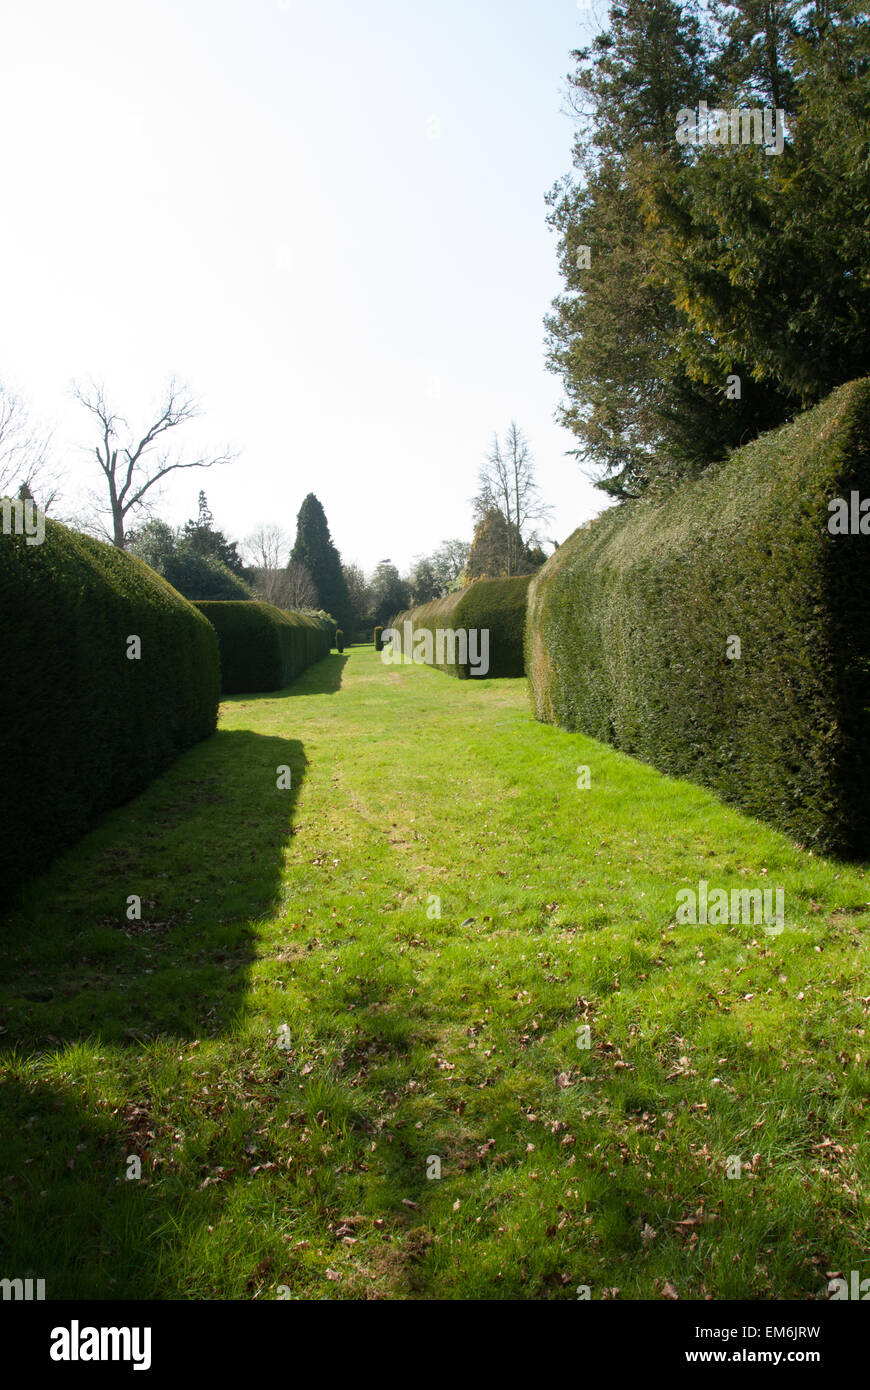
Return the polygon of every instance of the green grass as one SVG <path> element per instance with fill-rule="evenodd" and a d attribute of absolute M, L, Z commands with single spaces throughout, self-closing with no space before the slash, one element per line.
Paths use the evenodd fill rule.
<path fill-rule="evenodd" d="M 523 680 L 455 682 L 428 668 L 385 666 L 369 647 L 315 665 L 288 692 L 226 701 L 218 731 L 32 883 L 3 930 L 0 1212 L 0 1275 L 45 1277 L 47 1297 L 276 1298 L 283 1284 L 294 1298 L 575 1298 L 581 1284 L 596 1298 L 823 1298 L 829 1270 L 867 1274 L 868 1077 L 866 949 L 870 911 L 865 870 L 815 858 L 692 785 L 669 779 L 597 742 L 532 722 Z M 676 927 L 676 891 L 704 879 L 717 886 L 783 885 L 787 928 L 776 938 L 753 926 Z M 142 1157 L 142 1179 L 125 1180 L 127 1154 Z M 278 765 L 292 766 L 293 791 L 276 789 Z M 126 920 L 128 895 L 142 897 L 142 921 Z M 739 1181 L 725 1177 L 729 1155 L 747 1164 Z M 578 764 L 591 768 L 591 789 L 577 789 Z M 577 1028 L 589 1023 L 592 1048 L 578 1048 Z M 441 1180 L 426 1178 L 430 1155 L 441 1159 Z"/>

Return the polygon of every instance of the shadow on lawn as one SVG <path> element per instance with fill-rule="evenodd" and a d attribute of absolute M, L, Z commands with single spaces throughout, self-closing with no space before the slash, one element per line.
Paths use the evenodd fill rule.
<path fill-rule="evenodd" d="M 29 1052 L 87 1036 L 122 1045 L 161 1035 L 185 1038 L 221 1032 L 242 1008 L 255 947 L 252 921 L 273 909 L 280 892 L 283 857 L 307 764 L 300 742 L 242 731 L 221 731 L 186 754 L 137 798 L 115 812 L 54 864 L 49 872 L 26 887 L 3 928 L 0 1006 L 6 1030 L 1 1042 Z M 278 768 L 290 766 L 292 788 L 278 789 Z M 134 895 L 140 902 L 140 918 L 129 918 Z"/>
<path fill-rule="evenodd" d="M 291 696 L 295 695 L 334 694 L 341 688 L 344 668 L 349 656 L 342 654 L 332 653 L 305 671 L 288 689 L 280 693 Z"/>
<path fill-rule="evenodd" d="M 257 692 L 246 692 L 235 695 L 222 695 L 222 702 L 240 706 L 250 702 L 276 700 L 299 695 L 308 696 L 322 694 L 335 694 L 341 687 L 344 667 L 348 659 L 347 655 L 332 653 L 327 657 L 322 659 L 302 673 L 291 685 L 280 690 Z"/>
<path fill-rule="evenodd" d="M 151 1092 L 147 1069 L 137 1080 L 136 1062 L 142 1041 L 164 1038 L 174 1044 L 226 1033 L 243 1009 L 256 950 L 254 920 L 273 909 L 280 898 L 283 857 L 307 764 L 301 742 L 242 731 L 221 731 L 181 757 L 173 767 L 56 861 L 49 872 L 26 886 L 0 931 L 0 1046 L 0 1133 L 6 1136 L 0 1196 L 0 1277 L 45 1277 L 47 1298 L 177 1297 L 173 1280 L 161 1280 L 157 1267 L 168 1244 L 187 1244 L 214 1215 L 215 1195 L 194 1184 L 169 1193 L 151 1185 L 147 1152 L 167 1122 Z M 63 1048 L 85 1040 L 92 1042 L 90 1066 L 118 1072 L 125 1101 L 116 1106 L 88 1095 L 87 1074 L 63 1065 Z M 126 1181 L 126 1154 L 142 1156 L 142 1181 Z M 133 893 L 141 898 L 141 919 L 127 920 L 127 900 Z M 291 768 L 292 789 L 277 789 L 277 768 Z M 31 1070 L 42 1054 L 49 1067 L 48 1075 Z"/>

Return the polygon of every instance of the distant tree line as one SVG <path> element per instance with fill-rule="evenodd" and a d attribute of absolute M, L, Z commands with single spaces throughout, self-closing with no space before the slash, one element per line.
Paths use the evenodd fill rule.
<path fill-rule="evenodd" d="M 530 445 L 513 420 L 501 441 L 496 433 L 478 473 L 478 489 L 472 501 L 475 528 L 472 540 L 446 539 L 430 554 L 418 555 L 405 576 L 388 557 L 368 576 L 356 562 L 344 562 L 333 540 L 323 506 L 312 492 L 304 498 L 297 517 L 294 539 L 276 522 L 262 522 L 243 542 L 232 540 L 217 526 L 204 491 L 199 491 L 197 515 L 178 527 L 153 514 L 157 485 L 171 473 L 185 469 L 202 469 L 233 461 L 237 456 L 228 449 L 190 454 L 168 446 L 167 436 L 198 416 L 199 409 L 186 387 L 170 379 L 150 424 L 136 431 L 110 405 L 101 385 L 73 389 L 95 427 L 91 445 L 103 479 L 101 489 L 90 494 L 86 510 L 64 519 L 76 529 L 98 536 L 144 561 L 187 598 L 202 600 L 261 599 L 284 609 L 329 612 L 346 635 L 367 633 L 402 610 L 438 598 L 476 579 L 530 573 L 546 561 L 534 523 L 549 515 L 540 498 Z M 59 497 L 58 480 L 49 463 L 49 439 L 33 428 L 23 402 L 0 384 L 0 495 L 16 491 L 47 510 Z"/>

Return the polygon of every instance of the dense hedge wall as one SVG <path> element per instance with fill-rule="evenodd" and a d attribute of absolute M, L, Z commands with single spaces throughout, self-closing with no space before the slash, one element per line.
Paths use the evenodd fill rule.
<path fill-rule="evenodd" d="M 760 438 L 664 499 L 636 502 L 614 509 L 575 532 L 538 573 L 530 589 L 527 629 L 527 666 L 536 716 L 614 744 L 670 773 L 689 776 L 808 845 L 852 855 L 870 850 L 870 535 L 830 535 L 828 502 L 833 498 L 870 497 L 870 379 L 848 384 L 788 426 Z M 726 641 L 740 637 L 741 659 L 727 659 Z"/>
<path fill-rule="evenodd" d="M 471 630 L 489 630 L 489 667 L 486 677 L 516 677 L 524 674 L 523 639 L 527 596 L 531 575 L 498 579 L 481 579 L 438 600 L 404 611 L 391 621 L 390 626 L 404 632 L 403 624 L 410 620 L 414 632 L 425 630 L 431 631 L 434 645 L 436 629 Z M 434 659 L 432 664 L 454 676 L 466 678 L 475 674 L 468 663 L 439 663 Z"/>
<path fill-rule="evenodd" d="M 186 748 L 215 731 L 219 693 L 218 647 L 212 628 L 190 604 L 140 560 L 47 519 L 43 544 L 28 546 L 24 537 L 0 534 L 0 868 L 0 899 L 8 900 L 22 879 L 46 868 L 51 858 L 81 835 L 103 811 L 132 797 Z M 141 659 L 127 659 L 129 635 L 141 638 Z"/>
<path fill-rule="evenodd" d="M 195 605 L 214 626 L 219 640 L 223 694 L 263 692 L 281 689 L 291 684 L 307 667 L 329 654 L 335 635 L 335 622 L 327 615 L 285 611 L 264 602 L 254 601 L 199 601 Z"/>

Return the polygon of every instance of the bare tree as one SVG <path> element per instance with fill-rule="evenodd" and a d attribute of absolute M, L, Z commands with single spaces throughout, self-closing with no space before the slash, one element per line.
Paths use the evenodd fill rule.
<path fill-rule="evenodd" d="M 290 548 L 290 539 L 285 531 L 275 523 L 260 523 L 242 544 L 243 555 L 252 568 L 267 570 L 278 570 L 285 568 Z"/>
<path fill-rule="evenodd" d="M 286 532 L 275 523 L 261 523 L 243 543 L 244 558 L 252 570 L 254 587 L 258 597 L 279 607 L 286 607 L 287 589 L 286 563 L 290 547 L 290 540 Z"/>
<path fill-rule="evenodd" d="M 290 609 L 298 609 L 315 608 L 320 602 L 316 588 L 307 567 L 299 561 L 290 561 L 285 571 L 286 592 L 286 607 Z"/>
<path fill-rule="evenodd" d="M 275 523 L 260 523 L 243 543 L 243 552 L 252 572 L 253 587 L 258 597 L 283 609 L 300 609 L 316 607 L 319 598 L 306 566 L 288 559 L 292 540 L 285 531 Z"/>
<path fill-rule="evenodd" d="M 47 511 L 59 498 L 59 479 L 49 463 L 50 435 L 41 433 L 32 426 L 27 409 L 20 397 L 0 385 L 0 496 L 16 493 L 23 489 L 36 500 L 41 510 Z"/>
<path fill-rule="evenodd" d="M 534 462 L 529 444 L 515 422 L 511 420 L 503 445 L 495 433 L 489 453 L 478 474 L 479 490 L 473 501 L 475 521 L 479 525 L 490 511 L 497 510 L 506 522 L 507 574 L 518 574 L 526 544 L 537 540 L 535 533 L 527 530 L 531 522 L 548 518 L 552 510 L 542 502 L 534 474 Z"/>
<path fill-rule="evenodd" d="M 108 506 L 103 512 L 111 518 L 107 533 L 116 547 L 125 548 L 128 516 L 147 511 L 147 493 L 170 473 L 184 469 L 207 468 L 230 462 L 237 456 L 227 450 L 216 456 L 173 457 L 171 451 L 163 446 L 166 433 L 196 418 L 201 413 L 188 391 L 173 379 L 168 382 L 158 416 L 137 440 L 136 435 L 129 436 L 129 425 L 123 417 L 111 411 L 106 401 L 103 388 L 93 385 L 87 390 L 74 386 L 74 396 L 95 418 L 100 433 L 95 453 L 108 488 Z M 120 428 L 128 431 L 129 444 L 118 444 Z"/>

